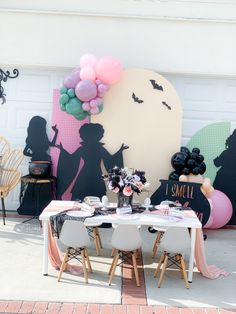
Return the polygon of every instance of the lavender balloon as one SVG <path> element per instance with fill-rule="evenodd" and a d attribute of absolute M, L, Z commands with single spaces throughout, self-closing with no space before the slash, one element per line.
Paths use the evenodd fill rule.
<path fill-rule="evenodd" d="M 97 96 L 97 87 L 95 83 L 91 80 L 82 80 L 76 85 L 75 89 L 75 93 L 78 99 L 85 102 L 89 101 Z"/>
<path fill-rule="evenodd" d="M 70 89 L 74 89 L 76 85 L 77 85 L 80 80 L 80 71 L 76 71 L 74 72 L 73 72 L 64 79 L 63 84 L 66 88 Z"/>

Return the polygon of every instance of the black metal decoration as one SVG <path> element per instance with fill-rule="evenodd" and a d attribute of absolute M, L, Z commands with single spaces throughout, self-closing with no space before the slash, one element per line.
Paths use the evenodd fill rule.
<path fill-rule="evenodd" d="M 2 81 L 5 82 L 6 82 L 8 78 L 14 79 L 14 78 L 18 77 L 19 73 L 19 70 L 18 69 L 14 69 L 13 71 L 13 75 L 11 75 L 9 71 L 5 71 L 5 73 L 1 68 L 0 70 L 0 98 L 2 102 L 1 104 L 4 104 L 6 101 L 6 97 L 5 99 L 6 94 L 4 93 L 4 89 L 2 85 Z"/>

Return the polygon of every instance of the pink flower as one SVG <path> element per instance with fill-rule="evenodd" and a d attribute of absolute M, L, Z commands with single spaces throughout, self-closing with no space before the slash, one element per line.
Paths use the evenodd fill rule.
<path fill-rule="evenodd" d="M 127 196 L 131 196 L 133 193 L 133 191 L 130 186 L 125 186 L 123 190 L 123 194 Z"/>
<path fill-rule="evenodd" d="M 118 193 L 119 191 L 119 187 L 117 187 L 112 190 L 114 193 Z"/>

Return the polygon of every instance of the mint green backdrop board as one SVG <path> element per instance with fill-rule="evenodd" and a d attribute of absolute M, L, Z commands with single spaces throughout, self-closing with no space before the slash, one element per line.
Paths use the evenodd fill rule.
<path fill-rule="evenodd" d="M 218 123 L 210 124 L 203 128 L 198 131 L 190 140 L 187 144 L 187 147 L 190 149 L 197 147 L 201 150 L 201 153 L 205 158 L 204 162 L 206 163 L 206 171 L 203 176 L 210 178 L 213 184 L 218 168 L 214 165 L 213 161 L 216 157 L 220 155 L 225 148 L 225 144 L 226 140 L 230 134 L 230 122 L 220 122 Z"/>

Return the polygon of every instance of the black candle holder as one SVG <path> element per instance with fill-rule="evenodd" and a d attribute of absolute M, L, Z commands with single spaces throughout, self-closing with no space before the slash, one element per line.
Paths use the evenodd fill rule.
<path fill-rule="evenodd" d="M 6 71 L 4 72 L 1 68 L 0 71 L 0 98 L 2 102 L 3 105 L 6 101 L 6 94 L 4 93 L 4 89 L 2 85 L 2 81 L 5 82 L 6 82 L 8 78 L 14 79 L 14 78 L 18 77 L 19 73 L 19 70 L 17 69 L 13 69 L 13 75 L 10 74 L 10 71 Z"/>

